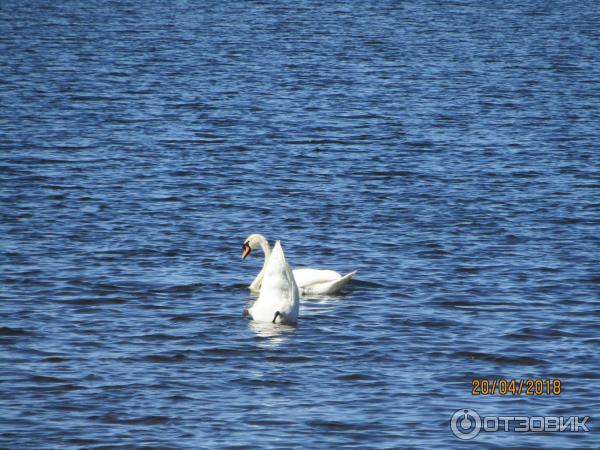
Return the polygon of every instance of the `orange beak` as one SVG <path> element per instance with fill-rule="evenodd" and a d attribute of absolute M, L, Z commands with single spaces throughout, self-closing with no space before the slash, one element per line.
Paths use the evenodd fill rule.
<path fill-rule="evenodd" d="M 251 250 L 250 246 L 246 244 L 243 245 L 243 249 L 242 256 L 241 254 L 242 259 L 244 259 L 250 254 Z"/>

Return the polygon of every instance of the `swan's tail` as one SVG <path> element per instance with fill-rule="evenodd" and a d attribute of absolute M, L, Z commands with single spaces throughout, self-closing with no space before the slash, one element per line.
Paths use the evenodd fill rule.
<path fill-rule="evenodd" d="M 265 273 L 260 290 L 259 300 L 263 295 L 264 292 L 267 296 L 269 291 L 274 291 L 276 296 L 284 293 L 288 294 L 291 302 L 295 301 L 298 295 L 298 289 L 292 272 L 287 263 L 280 241 L 277 241 L 274 246 L 271 255 L 265 268 Z M 283 310 L 281 313 L 284 314 Z"/>
<path fill-rule="evenodd" d="M 334 285 L 337 291 L 341 290 L 344 285 L 358 272 L 356 270 L 347 274 L 338 280 L 334 281 Z"/>
<path fill-rule="evenodd" d="M 334 294 L 339 292 L 344 286 L 358 271 L 353 271 L 338 279 L 332 281 L 321 283 L 316 284 L 309 286 L 303 288 L 303 294 Z"/>
<path fill-rule="evenodd" d="M 280 241 L 276 241 L 269 259 L 267 264 L 266 271 L 284 271 L 287 264 L 283 250 Z"/>

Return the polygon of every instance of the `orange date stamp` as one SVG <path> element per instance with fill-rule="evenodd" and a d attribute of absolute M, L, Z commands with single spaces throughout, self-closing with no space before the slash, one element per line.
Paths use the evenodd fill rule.
<path fill-rule="evenodd" d="M 472 380 L 471 395 L 524 395 L 529 396 L 540 395 L 560 395 L 562 387 L 561 380 L 557 379 L 497 379 L 476 378 Z"/>

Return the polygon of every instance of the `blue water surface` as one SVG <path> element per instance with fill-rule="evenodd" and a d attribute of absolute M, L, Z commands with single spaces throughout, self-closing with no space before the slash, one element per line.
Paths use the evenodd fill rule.
<path fill-rule="evenodd" d="M 600 4 L 595 1 L 282 1 L 79 1 L 51 2 L 2 0 L 0 10 L 0 447 L 14 449 L 255 448 L 268 449 L 328 448 L 385 449 L 418 448 L 597 448 L 600 400 Z M 297 327 L 254 323 L 242 318 L 242 311 L 254 298 L 246 288 L 263 264 L 259 250 L 241 262 L 241 242 L 253 231 L 282 241 L 290 265 L 359 272 L 340 296 L 302 299 Z M 589 433 L 482 433 L 471 441 L 460 441 L 450 431 L 450 417 L 460 408 L 471 408 L 483 415 L 592 416 Z M 471 380 L 479 378 L 561 379 L 561 395 L 471 396 Z"/>

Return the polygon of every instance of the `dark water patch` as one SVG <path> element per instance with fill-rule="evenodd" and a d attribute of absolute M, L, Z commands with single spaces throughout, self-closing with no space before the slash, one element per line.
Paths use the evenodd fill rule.
<path fill-rule="evenodd" d="M 430 149 L 434 147 L 434 143 L 431 141 L 410 141 L 405 143 L 405 145 L 411 147 L 424 150 L 426 149 Z"/>
<path fill-rule="evenodd" d="M 62 357 L 56 356 L 51 356 L 53 357 L 48 357 L 42 360 L 45 362 L 54 363 L 59 363 L 66 362 L 67 360 L 67 359 Z"/>
<path fill-rule="evenodd" d="M 164 197 L 158 197 L 152 198 L 153 201 L 160 202 L 165 202 L 169 203 L 174 202 L 181 202 L 182 200 L 181 198 L 174 196 L 168 196 Z"/>
<path fill-rule="evenodd" d="M 475 300 L 460 300 L 458 299 L 454 300 L 450 299 L 434 298 L 431 302 L 439 306 L 447 308 L 466 308 L 473 307 L 486 306 L 480 304 Z"/>
<path fill-rule="evenodd" d="M 173 322 L 188 322 L 196 320 L 194 317 L 184 316 L 173 316 L 175 317 L 171 317 L 169 320 Z"/>
<path fill-rule="evenodd" d="M 184 354 L 180 353 L 174 354 L 165 354 L 167 355 L 160 354 L 148 355 L 142 358 L 145 361 L 156 363 L 179 363 L 183 362 L 187 360 L 187 358 Z"/>
<path fill-rule="evenodd" d="M 384 178 L 407 177 L 411 177 L 415 175 L 415 173 L 410 171 L 400 170 L 391 170 L 389 171 L 383 171 L 361 172 L 356 172 L 352 175 L 357 176 L 364 176 L 378 178 Z"/>
<path fill-rule="evenodd" d="M 573 187 L 579 189 L 583 188 L 584 189 L 600 189 L 600 183 L 588 183 L 584 184 L 578 183 L 580 184 L 574 184 Z M 594 205 L 594 208 L 598 207 L 596 206 L 598 205 Z"/>
<path fill-rule="evenodd" d="M 365 374 L 357 373 L 353 373 L 351 374 L 346 374 L 335 377 L 336 380 L 347 382 L 372 381 L 375 379 L 373 377 Z"/>
<path fill-rule="evenodd" d="M 448 255 L 450 254 L 450 253 L 443 250 L 427 250 L 425 251 L 421 251 L 416 253 L 417 256 L 424 258 L 438 259 L 443 258 Z"/>
<path fill-rule="evenodd" d="M 190 177 L 196 175 L 196 173 L 192 171 L 186 170 L 179 170 L 171 172 L 171 175 L 175 177 Z"/>
<path fill-rule="evenodd" d="M 178 285 L 169 286 L 158 288 L 152 289 L 151 292 L 175 293 L 186 292 L 193 292 L 203 287 L 205 285 L 202 283 L 190 283 L 192 284 Z M 167 254 L 168 252 L 164 256 L 172 256 L 174 255 Z"/>
<path fill-rule="evenodd" d="M 47 383 L 47 384 L 28 386 L 27 390 L 36 392 L 53 393 L 65 393 L 69 392 L 74 391 L 84 390 L 85 388 L 81 386 L 74 384 L 70 383 L 64 384 L 59 384 Z"/>
<path fill-rule="evenodd" d="M 541 176 L 541 173 L 540 173 L 536 171 L 517 171 L 510 174 L 514 177 L 519 178 L 535 178 Z"/>
<path fill-rule="evenodd" d="M 421 326 L 423 327 L 435 329 L 441 329 L 450 328 L 456 326 L 461 326 L 460 322 L 455 321 L 451 320 L 441 319 L 429 319 L 427 320 L 411 322 L 413 321 L 408 321 L 407 325 Z"/>
<path fill-rule="evenodd" d="M 600 284 L 600 275 L 595 275 L 589 278 L 584 278 L 580 281 L 596 284 Z"/>
<path fill-rule="evenodd" d="M 358 287 L 362 287 L 377 288 L 384 287 L 384 285 L 371 281 L 363 280 L 357 277 L 358 278 L 352 278 L 348 283 Z"/>
<path fill-rule="evenodd" d="M 170 422 L 171 418 L 167 416 L 153 415 L 132 418 L 128 417 L 122 417 L 115 414 L 107 414 L 100 416 L 89 416 L 90 420 L 108 424 L 127 425 L 162 425 Z"/>
<path fill-rule="evenodd" d="M 224 139 L 185 139 L 183 140 L 166 140 L 160 141 L 161 145 L 171 146 L 192 145 L 196 145 L 219 144 L 223 144 L 228 141 Z"/>
<path fill-rule="evenodd" d="M 246 423 L 250 425 L 264 427 L 268 427 L 289 426 L 293 424 L 292 421 L 272 419 L 250 419 L 245 421 Z"/>
<path fill-rule="evenodd" d="M 517 340 L 540 339 L 545 339 L 553 337 L 577 337 L 578 334 L 566 329 L 561 329 L 559 324 L 555 324 L 554 326 L 547 328 L 543 328 L 525 327 L 518 331 L 507 334 L 505 338 Z"/>
<path fill-rule="evenodd" d="M 162 333 L 158 334 L 148 334 L 136 336 L 131 336 L 126 339 L 130 340 L 133 339 L 137 339 L 145 341 L 174 341 L 179 340 L 186 339 L 186 337 L 171 335 Z"/>
<path fill-rule="evenodd" d="M 97 311 L 93 308 L 77 308 L 72 311 L 74 315 L 75 314 L 88 315 L 92 315 L 96 313 Z"/>
<path fill-rule="evenodd" d="M 460 273 L 471 274 L 475 274 L 481 271 L 481 267 L 473 267 L 461 266 L 456 268 L 455 267 L 455 272 Z"/>
<path fill-rule="evenodd" d="M 534 270 L 542 271 L 540 272 L 557 273 L 559 272 L 563 269 L 559 267 L 539 267 Z"/>
<path fill-rule="evenodd" d="M 503 365 L 523 365 L 528 366 L 545 365 L 549 362 L 540 358 L 537 358 L 525 356 L 518 356 L 514 355 L 510 356 L 491 354 L 469 351 L 461 351 L 453 353 L 453 356 L 464 359 L 479 361 L 487 361 L 497 363 Z"/>
<path fill-rule="evenodd" d="M 92 306 L 115 305 L 121 305 L 126 303 L 124 299 L 106 298 L 84 298 L 80 299 L 77 299 L 65 301 L 64 302 L 72 305 L 87 306 Z"/>
<path fill-rule="evenodd" d="M 69 438 L 71 439 L 67 439 L 67 443 L 71 445 L 78 446 L 82 446 L 86 448 L 90 446 L 95 446 L 101 444 L 101 441 L 93 439 L 75 438 Z M 99 448 L 97 447 L 92 447 L 95 448 Z"/>
<path fill-rule="evenodd" d="M 341 145 L 348 144 L 348 142 L 340 140 L 328 139 L 311 139 L 309 140 L 291 140 L 283 142 L 287 145 L 319 145 L 336 144 Z"/>
<path fill-rule="evenodd" d="M 2 326 L 4 327 L 0 327 L 0 336 L 28 336 L 32 334 L 32 333 L 22 328 L 16 328 L 6 327 Z"/>
<path fill-rule="evenodd" d="M 262 388 L 268 388 L 279 389 L 283 387 L 288 388 L 292 387 L 298 384 L 296 381 L 288 379 L 262 379 L 254 378 L 242 377 L 240 378 L 236 378 L 231 380 L 231 384 L 232 383 L 244 386 Z"/>
<path fill-rule="evenodd" d="M 36 375 L 29 378 L 30 381 L 37 383 L 62 383 L 66 381 L 66 380 L 54 377 L 44 376 L 40 375 Z"/>
<path fill-rule="evenodd" d="M 214 347 L 212 348 L 206 348 L 203 350 L 203 354 L 211 356 L 218 356 L 231 357 L 245 354 L 246 350 L 243 348 L 218 348 Z M 241 317 L 241 312 L 240 315 Z"/>
<path fill-rule="evenodd" d="M 322 429 L 332 432 L 349 431 L 359 428 L 363 427 L 349 422 L 344 422 L 337 420 L 310 420 L 305 424 L 311 428 Z"/>
<path fill-rule="evenodd" d="M 212 110 L 216 109 L 216 108 L 208 104 L 201 102 L 189 102 L 187 103 L 178 103 L 171 106 L 175 109 L 180 109 L 201 110 Z"/>
<path fill-rule="evenodd" d="M 178 394 L 179 395 L 175 395 L 168 397 L 168 400 L 175 402 L 180 402 L 193 401 L 193 398 L 184 395 Z"/>

